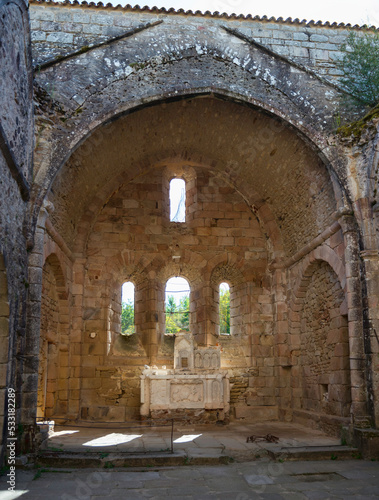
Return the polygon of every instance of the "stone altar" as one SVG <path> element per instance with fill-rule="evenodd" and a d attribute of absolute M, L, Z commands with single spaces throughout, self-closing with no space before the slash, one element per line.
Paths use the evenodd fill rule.
<path fill-rule="evenodd" d="M 146 366 L 141 376 L 141 416 L 154 416 L 154 413 L 161 413 L 174 414 L 179 410 L 217 410 L 217 418 L 222 421 L 229 412 L 230 389 L 228 371 L 220 369 L 220 347 L 196 347 L 191 333 L 181 333 L 176 336 L 174 350 L 174 369 L 170 369 Z"/>

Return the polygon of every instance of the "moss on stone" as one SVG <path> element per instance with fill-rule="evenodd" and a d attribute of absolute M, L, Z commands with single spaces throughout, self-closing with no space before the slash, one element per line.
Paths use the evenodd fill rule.
<path fill-rule="evenodd" d="M 336 133 L 345 138 L 353 136 L 355 138 L 359 139 L 364 131 L 369 125 L 372 120 L 379 117 L 379 102 L 375 107 L 370 110 L 366 115 L 359 120 L 339 127 Z"/>
<path fill-rule="evenodd" d="M 86 46 L 84 46 L 80 49 L 78 50 L 77 54 L 82 54 L 87 52 L 90 48 L 87 44 Z"/>

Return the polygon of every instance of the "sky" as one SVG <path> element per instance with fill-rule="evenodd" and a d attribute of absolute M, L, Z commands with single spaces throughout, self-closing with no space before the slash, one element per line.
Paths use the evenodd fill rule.
<path fill-rule="evenodd" d="M 153 6 L 189 10 L 211 11 L 215 11 L 248 15 L 247 14 L 272 17 L 295 18 L 318 21 L 342 22 L 361 25 L 366 24 L 379 26 L 379 0 L 320 0 L 316 1 L 296 0 L 269 0 L 265 2 L 259 1 L 237 0 L 142 0 L 138 5 L 153 7 Z M 130 0 L 113 0 L 111 3 L 124 5 L 128 3 L 137 5 Z"/>

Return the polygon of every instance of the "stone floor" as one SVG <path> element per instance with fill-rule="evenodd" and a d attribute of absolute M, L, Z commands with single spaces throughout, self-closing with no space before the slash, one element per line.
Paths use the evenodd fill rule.
<path fill-rule="evenodd" d="M 190 457 L 216 457 L 221 455 L 232 456 L 235 461 L 226 465 L 186 465 L 178 467 L 147 465 L 143 467 L 118 468 L 109 463 L 100 468 L 82 469 L 56 469 L 49 467 L 30 470 L 16 469 L 16 491 L 8 491 L 7 476 L 0 477 L 0 500 L 26 499 L 31 500 L 99 500 L 104 499 L 149 500 L 256 500 L 261 499 L 274 500 L 379 499 L 379 461 L 355 460 L 335 460 L 332 455 L 328 460 L 304 461 L 271 460 L 268 451 L 271 447 L 313 449 L 339 445 L 338 440 L 324 435 L 317 431 L 297 425 L 279 422 L 268 422 L 264 424 L 255 424 L 244 421 L 237 421 L 225 426 L 174 426 L 174 452 Z M 94 450 L 102 455 L 121 453 L 142 454 L 147 457 L 152 457 L 159 453 L 169 453 L 171 428 L 132 428 L 125 426 L 117 428 L 72 427 L 67 426 L 55 427 L 47 445 L 49 449 L 67 452 L 90 452 Z M 248 435 L 264 436 L 268 434 L 279 436 L 279 443 L 255 442 L 245 442 Z"/>
<path fill-rule="evenodd" d="M 379 463 L 359 460 L 349 461 L 328 461 L 311 462 L 253 462 L 214 466 L 165 467 L 124 470 L 75 470 L 54 472 L 17 471 L 16 476 L 16 491 L 8 491 L 5 476 L 0 479 L 0 500 L 24 499 L 31 500 L 99 500 L 104 498 L 118 500 L 165 500 L 256 500 L 260 499 L 275 500 L 316 500 L 337 499 L 344 500 L 379 499 Z"/>
<path fill-rule="evenodd" d="M 335 446 L 340 444 L 340 440 L 326 435 L 318 431 L 296 424 L 281 422 L 251 423 L 243 421 L 235 421 L 227 425 L 175 425 L 173 435 L 173 448 L 175 453 L 184 453 L 189 457 L 228 455 L 236 460 L 248 460 L 262 457 L 267 454 L 267 450 L 274 448 Z M 169 452 L 171 445 L 171 427 L 158 427 L 124 426 L 120 428 L 102 427 L 91 427 L 85 426 L 55 426 L 47 444 L 48 449 L 60 451 L 91 452 L 127 452 L 135 454 L 141 453 Z M 279 443 L 269 443 L 263 440 L 255 442 L 246 442 L 248 436 L 264 436 L 268 434 L 273 435 L 279 438 Z"/>

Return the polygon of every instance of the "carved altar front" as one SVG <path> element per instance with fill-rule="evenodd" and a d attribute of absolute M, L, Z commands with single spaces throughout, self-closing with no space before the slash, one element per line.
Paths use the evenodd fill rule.
<path fill-rule="evenodd" d="M 165 412 L 173 414 L 178 410 L 217 410 L 217 418 L 222 419 L 228 414 L 230 397 L 229 378 L 227 371 L 220 369 L 220 361 L 221 353 L 219 347 L 196 347 L 191 334 L 180 334 L 175 338 L 174 357 L 174 369 L 170 369 L 154 367 L 145 367 L 141 377 L 141 416 L 154 416 L 154 414 Z"/>

